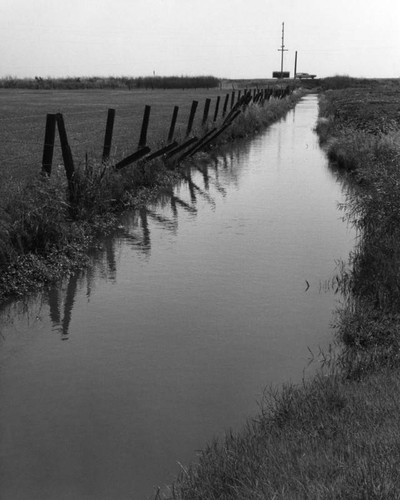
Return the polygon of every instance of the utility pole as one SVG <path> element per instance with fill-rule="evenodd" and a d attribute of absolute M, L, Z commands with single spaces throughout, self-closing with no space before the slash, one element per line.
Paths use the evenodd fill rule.
<path fill-rule="evenodd" d="M 281 77 L 282 79 L 283 71 L 283 56 L 285 51 L 288 51 L 288 49 L 285 49 L 284 40 L 284 22 L 282 22 L 282 41 L 281 48 L 277 50 L 281 52 Z"/>
<path fill-rule="evenodd" d="M 295 51 L 295 56 L 294 71 L 294 80 L 296 80 L 297 70 L 297 51 Z"/>

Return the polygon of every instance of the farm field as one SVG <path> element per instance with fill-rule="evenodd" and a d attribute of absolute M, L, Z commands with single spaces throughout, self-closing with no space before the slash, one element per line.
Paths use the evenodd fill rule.
<path fill-rule="evenodd" d="M 335 90 L 329 99 L 329 114 L 335 117 L 335 122 L 342 127 L 356 128 L 365 132 L 374 134 L 385 133 L 400 128 L 400 81 L 392 80 L 394 81 L 376 81 L 357 88 L 350 88 Z"/>
<path fill-rule="evenodd" d="M 174 106 L 180 106 L 175 131 L 176 138 L 185 133 L 192 100 L 199 101 L 194 124 L 194 131 L 200 124 L 206 99 L 211 98 L 209 117 L 213 116 L 217 95 L 221 96 L 219 115 L 222 109 L 223 97 L 230 91 L 217 89 L 169 90 L 75 90 L 29 90 L 1 89 L 0 94 L 0 141 L 2 145 L 0 152 L 0 172 L 2 179 L 0 194 L 13 183 L 25 182 L 37 174 L 41 166 L 46 117 L 46 113 L 63 113 L 68 137 L 76 165 L 83 161 L 86 153 L 92 159 L 101 159 L 108 108 L 116 109 L 113 138 L 112 155 L 118 160 L 137 149 L 145 104 L 152 106 L 148 133 L 148 145 L 152 148 L 158 146 L 167 137 Z M 61 151 L 57 134 L 53 165 L 61 162 Z"/>

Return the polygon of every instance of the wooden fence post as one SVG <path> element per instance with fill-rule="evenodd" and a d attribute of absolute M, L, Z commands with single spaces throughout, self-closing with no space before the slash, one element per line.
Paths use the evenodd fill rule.
<path fill-rule="evenodd" d="M 102 157 L 102 161 L 105 162 L 109 159 L 111 149 L 113 130 L 115 115 L 115 109 L 114 109 L 109 108 L 108 111 L 105 134 L 103 152 Z"/>
<path fill-rule="evenodd" d="M 175 140 L 174 142 L 170 143 L 167 145 L 147 156 L 143 161 L 143 163 L 146 163 L 166 154 L 178 146 L 178 144 Z"/>
<path fill-rule="evenodd" d="M 197 137 L 193 137 L 189 139 L 178 145 L 167 153 L 166 152 L 165 158 L 168 159 L 174 156 L 174 155 L 188 147 L 199 140 L 198 139 Z"/>
<path fill-rule="evenodd" d="M 46 120 L 46 124 L 44 144 L 43 152 L 42 165 L 42 172 L 50 177 L 51 173 L 52 164 L 54 147 L 55 136 L 56 124 L 56 114 L 47 114 Z"/>
<path fill-rule="evenodd" d="M 138 148 L 142 148 L 142 147 L 146 146 L 147 140 L 147 133 L 151 108 L 151 106 L 147 105 L 145 105 L 144 113 L 143 118 L 142 125 L 139 142 L 138 144 Z"/>
<path fill-rule="evenodd" d="M 61 144 L 62 154 L 65 170 L 69 185 L 70 190 L 70 194 L 72 194 L 72 184 L 74 172 L 74 166 L 72 154 L 70 146 L 69 147 L 63 116 L 61 113 L 57 113 L 56 116 L 57 125 Z"/>
<path fill-rule="evenodd" d="M 151 151 L 149 147 L 147 146 L 146 146 L 140 149 L 139 149 L 132 154 L 122 160 L 115 165 L 114 166 L 115 170 L 119 170 L 127 166 L 140 159 Z"/>
<path fill-rule="evenodd" d="M 174 109 L 170 126 L 168 137 L 167 141 L 170 142 L 172 141 L 174 136 L 175 126 L 178 114 L 179 108 L 178 106 L 175 106 Z"/>
<path fill-rule="evenodd" d="M 209 111 L 211 100 L 212 99 L 207 98 L 205 102 L 204 110 L 203 114 L 202 125 L 205 125 L 206 121 L 207 122 Z"/>
<path fill-rule="evenodd" d="M 232 91 L 231 96 L 230 110 L 231 109 L 232 109 L 234 104 L 235 98 L 235 91 Z"/>
<path fill-rule="evenodd" d="M 215 122 L 216 122 L 218 114 L 220 101 L 220 96 L 217 96 L 217 99 L 215 109 L 213 120 Z"/>
<path fill-rule="evenodd" d="M 198 101 L 195 101 L 195 99 L 192 103 L 191 109 L 189 117 L 188 124 L 186 132 L 186 137 L 189 136 L 190 132 L 191 132 L 195 115 L 198 104 Z"/>
<path fill-rule="evenodd" d="M 226 94 L 225 100 L 224 103 L 222 116 L 224 117 L 226 113 L 229 100 L 229 94 Z"/>

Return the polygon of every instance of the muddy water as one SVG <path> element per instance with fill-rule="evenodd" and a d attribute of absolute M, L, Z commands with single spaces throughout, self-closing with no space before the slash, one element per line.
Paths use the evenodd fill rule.
<path fill-rule="evenodd" d="M 312 130 L 317 116 L 317 98 L 309 95 L 282 121 L 251 141 L 237 146 L 225 155 L 186 171 L 186 181 L 147 210 L 127 215 L 117 236 L 104 241 L 102 250 L 93 255 L 93 266 L 84 274 L 74 276 L 26 302 L 12 304 L 2 311 L 0 344 L 0 499 L 150 499 L 155 486 L 170 482 L 179 471 L 179 464 L 194 460 L 198 449 L 230 427 L 237 429 L 256 412 L 265 387 L 298 380 L 314 371 L 314 365 L 307 367 L 311 352 L 327 346 L 332 336 L 330 325 L 337 297 L 321 290 L 320 284 L 334 275 L 336 259 L 347 258 L 355 236 L 342 220 L 336 204 L 344 199 L 336 173 L 329 169 Z"/>

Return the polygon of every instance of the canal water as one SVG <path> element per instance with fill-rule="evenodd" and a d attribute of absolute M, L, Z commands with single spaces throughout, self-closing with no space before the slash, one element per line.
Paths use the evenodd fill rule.
<path fill-rule="evenodd" d="M 196 459 L 196 451 L 229 428 L 239 430 L 247 418 L 255 416 L 265 388 L 290 381 L 297 382 L 313 373 L 317 365 L 309 363 L 311 353 L 327 347 L 332 338 L 331 321 L 338 298 L 321 285 L 335 274 L 336 260 L 346 259 L 354 243 L 354 233 L 343 221 L 337 205 L 345 199 L 338 175 L 329 167 L 313 130 L 318 115 L 317 96 L 306 96 L 288 116 L 252 140 L 236 145 L 214 160 L 204 160 L 185 172 L 185 181 L 146 210 L 125 215 L 117 235 L 104 241 L 102 249 L 93 254 L 90 270 L 76 275 L 24 302 L 16 302 L 3 309 L 0 324 L 0 498 L 25 500 L 140 499 L 152 498 L 156 486 L 169 483 L 180 470 L 180 465 Z"/>

